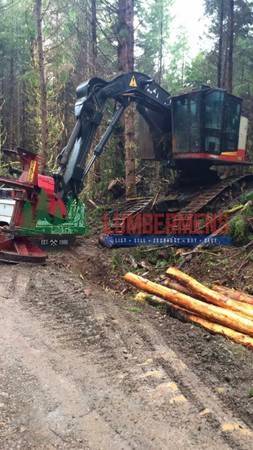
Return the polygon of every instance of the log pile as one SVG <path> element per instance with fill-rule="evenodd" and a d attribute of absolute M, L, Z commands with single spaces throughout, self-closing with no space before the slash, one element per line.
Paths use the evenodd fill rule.
<path fill-rule="evenodd" d="M 253 350 L 253 297 L 242 292 L 217 285 L 213 285 L 212 290 L 185 273 L 171 266 L 166 272 L 168 277 L 165 281 L 163 285 L 153 282 L 132 273 L 128 273 L 124 276 L 125 281 L 151 296 L 152 302 L 156 301 L 160 303 L 162 301 L 169 305 L 169 310 L 180 314 L 183 319 L 198 325 L 213 333 L 221 335 L 249 348 Z"/>

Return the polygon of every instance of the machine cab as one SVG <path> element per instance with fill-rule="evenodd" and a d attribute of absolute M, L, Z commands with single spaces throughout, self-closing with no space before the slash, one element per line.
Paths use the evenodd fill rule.
<path fill-rule="evenodd" d="M 178 96 L 172 97 L 172 140 L 173 158 L 177 161 L 190 160 L 194 159 L 209 161 L 213 164 L 236 163 L 245 159 L 245 149 L 239 149 L 239 141 L 241 117 L 242 100 L 238 97 L 232 95 L 221 89 L 214 89 L 207 87 L 203 87 L 202 89 Z"/>

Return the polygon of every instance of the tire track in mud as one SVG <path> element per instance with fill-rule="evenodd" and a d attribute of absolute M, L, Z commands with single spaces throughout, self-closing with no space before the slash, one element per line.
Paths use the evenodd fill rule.
<path fill-rule="evenodd" d="M 112 293 L 104 293 L 94 287 L 92 295 L 86 297 L 81 282 L 64 270 L 57 271 L 50 268 L 16 268 L 12 269 L 12 277 L 7 276 L 7 296 L 13 300 L 13 309 L 21 303 L 20 318 L 24 315 L 23 322 L 31 315 L 31 324 L 18 325 L 24 337 L 24 348 L 28 345 L 25 359 L 28 369 L 41 383 L 52 376 L 56 376 L 56 381 L 51 380 L 46 392 L 56 399 L 50 415 L 44 411 L 41 415 L 41 420 L 47 427 L 49 418 L 54 424 L 54 432 L 65 439 L 66 448 L 80 448 L 67 446 L 80 434 L 84 438 L 80 428 L 84 428 L 88 436 L 85 442 L 85 448 L 109 448 L 105 442 L 112 443 L 113 448 L 136 448 L 140 449 L 195 448 L 199 449 L 228 448 L 251 449 L 252 436 L 249 429 L 229 412 L 225 412 L 212 391 L 204 385 L 164 342 L 162 338 L 147 321 L 132 315 L 123 304 L 119 306 L 112 298 Z M 41 362 L 45 364 L 46 369 L 39 371 L 39 367 L 33 367 L 33 345 L 40 354 Z M 57 389 L 56 383 L 63 377 L 65 389 Z M 84 419 L 80 420 L 83 404 L 87 406 Z M 72 434 L 68 435 L 64 430 L 70 423 Z M 74 411 L 75 423 L 71 422 L 71 411 Z M 67 396 L 71 392 L 74 402 Z M 62 420 L 62 425 L 58 424 L 57 420 Z M 37 396 L 42 397 L 40 391 Z"/>
<path fill-rule="evenodd" d="M 149 347 L 150 353 L 150 357 L 148 367 L 148 377 L 152 371 L 154 375 L 159 374 L 158 378 L 165 373 L 172 381 L 171 385 L 175 393 L 175 398 L 181 403 L 188 401 L 196 406 L 201 416 L 205 416 L 207 421 L 219 432 L 221 431 L 226 440 L 232 448 L 238 448 L 238 439 L 245 438 L 244 443 L 246 448 L 250 448 L 253 436 L 251 428 L 242 420 L 236 418 L 232 412 L 226 408 L 218 398 L 216 393 L 202 382 L 178 356 L 175 352 L 170 349 L 165 343 L 163 338 L 150 324 L 146 323 L 144 327 L 140 325 L 140 321 L 138 321 L 134 328 L 138 330 L 138 337 L 142 339 L 142 348 L 145 346 Z M 127 321 L 118 322 L 122 334 L 126 336 L 125 342 L 131 347 L 135 346 L 132 333 L 128 329 L 124 330 L 124 324 Z M 122 311 L 115 304 L 111 307 L 116 309 L 115 315 L 122 316 Z M 107 329 L 112 330 L 112 326 Z M 130 317 L 128 322 L 131 323 Z"/>
<path fill-rule="evenodd" d="M 234 422 L 231 415 L 224 414 L 222 410 L 216 407 L 217 403 L 217 398 L 212 401 L 205 401 L 209 398 L 210 399 L 214 394 L 210 392 L 206 392 L 206 388 L 200 383 L 198 379 L 195 380 L 195 387 L 192 381 L 192 375 L 185 380 L 184 377 L 180 376 L 180 370 L 175 370 L 175 362 L 178 367 L 186 369 L 183 364 L 176 356 L 173 352 L 169 355 L 171 360 L 169 365 L 166 365 L 168 357 L 168 352 L 165 351 L 163 359 L 158 358 L 155 367 L 152 367 L 149 363 L 148 365 L 146 373 L 140 375 L 141 380 L 147 377 L 153 382 L 156 377 L 159 379 L 164 377 L 163 371 L 161 369 L 170 374 L 177 383 L 177 387 L 173 387 L 177 393 L 176 399 L 183 404 L 186 398 L 191 399 L 192 402 L 199 405 L 200 412 L 205 412 L 206 417 L 215 424 L 216 428 L 220 427 L 225 430 L 227 425 L 230 431 L 240 431 L 244 434 L 248 434 L 249 431 L 242 422 L 238 421 Z M 129 343 L 131 349 L 136 347 L 136 341 L 132 337 L 132 333 L 130 339 L 128 334 L 127 339 L 123 340 L 121 335 L 121 350 L 124 356 L 123 359 L 123 368 L 121 363 L 118 368 L 118 372 L 126 371 L 126 354 L 128 354 L 127 348 L 129 348 Z M 131 366 L 130 375 L 130 379 L 128 379 L 128 383 L 125 382 L 125 386 L 133 383 L 138 384 L 138 377 L 135 370 Z M 115 327 L 115 321 L 111 321 L 111 326 L 107 326 L 107 330 L 111 330 L 115 334 L 117 331 L 117 327 Z M 146 342 L 149 341 L 149 347 L 155 339 L 151 340 L 149 335 L 144 337 L 142 345 L 146 345 Z M 113 338 L 112 333 L 109 333 L 107 341 L 107 348 L 111 348 L 109 343 L 113 342 Z M 108 356 L 106 355 L 101 355 L 104 365 L 104 360 L 107 360 Z M 119 355 L 116 356 L 112 354 L 110 356 L 115 360 L 119 359 Z M 195 394 L 198 390 L 202 391 L 203 395 Z M 103 338 L 103 347 L 105 347 L 105 341 L 104 336 L 99 335 Z M 184 392 L 186 397 L 178 393 L 180 390 Z M 115 375 L 115 363 L 113 363 L 113 371 Z M 222 411 L 221 418 L 217 419 L 218 415 Z M 157 371 L 157 364 L 159 360 L 160 366 Z M 110 369 L 110 364 L 107 364 L 107 369 Z M 117 343 L 117 350 L 119 350 L 119 343 Z M 141 335 L 142 330 L 139 330 L 139 336 Z M 231 444 L 231 439 L 227 436 L 227 437 Z M 78 322 L 74 322 L 78 327 Z M 143 381 L 139 384 L 143 386 Z M 117 317 L 119 312 L 118 310 L 116 315 Z M 213 411 L 216 411 L 216 417 Z M 123 329 L 121 326 L 121 334 Z M 78 340 L 80 336 L 78 332 Z M 180 385 L 180 389 L 178 389 L 178 385 Z M 171 386 L 174 386 L 172 382 Z"/>
<path fill-rule="evenodd" d="M 134 382 L 136 386 L 139 380 L 139 387 L 143 386 L 143 379 L 149 378 L 149 385 L 156 377 L 159 379 L 165 377 L 163 372 L 169 373 L 177 385 L 172 382 L 166 384 L 176 392 L 175 398 L 178 402 L 183 403 L 190 399 L 192 403 L 197 404 L 199 409 L 214 426 L 218 429 L 226 430 L 226 426 L 231 431 L 241 431 L 242 434 L 248 434 L 249 431 L 242 422 L 238 421 L 234 422 L 232 416 L 224 413 L 221 408 L 217 409 L 217 397 L 212 401 L 208 401 L 214 394 L 207 390 L 199 380 L 195 378 L 195 387 L 192 381 L 192 375 L 186 379 L 180 375 L 180 370 L 175 370 L 175 364 L 182 369 L 187 370 L 186 366 L 179 360 L 173 352 L 169 356 L 173 359 L 168 366 L 168 352 L 163 352 L 166 356 L 157 358 L 155 366 L 148 363 L 146 374 L 145 373 L 138 376 L 136 369 L 131 368 L 129 376 L 124 375 L 124 387 L 131 386 Z M 129 332 L 125 341 L 123 338 L 123 327 L 121 327 L 121 351 L 124 356 L 123 363 L 118 368 L 118 373 L 122 373 L 123 368 L 126 373 L 126 361 L 128 352 L 127 348 L 131 350 L 136 348 L 136 341 L 133 337 L 133 333 L 129 339 Z M 109 342 L 113 342 L 112 334 L 117 333 L 117 327 L 114 320 L 106 328 L 112 332 L 108 333 L 107 348 L 111 348 Z M 150 334 L 143 337 L 142 348 L 149 340 L 149 347 L 154 341 L 154 335 L 151 341 Z M 102 357 L 104 366 L 105 364 L 104 360 L 108 360 L 108 355 L 101 355 L 100 360 Z M 119 359 L 119 355 L 116 356 L 111 353 L 111 357 L 116 361 Z M 113 369 L 114 375 L 118 366 L 113 363 Z M 231 436 L 226 436 L 227 440 L 232 444 Z M 140 328 L 138 335 L 141 336 L 144 332 Z M 107 364 L 107 369 L 110 369 L 110 364 Z M 199 395 L 198 391 L 201 391 L 203 395 Z M 105 345 L 105 340 L 103 340 L 103 348 Z M 115 315 L 118 316 L 118 309 Z M 185 395 L 180 394 L 181 390 Z M 117 348 L 119 351 L 119 342 Z M 141 342 L 137 342 L 137 348 L 139 343 Z M 165 386 L 165 382 L 161 385 Z M 157 364 L 159 368 L 157 371 Z M 162 352 L 158 352 L 160 355 Z"/>

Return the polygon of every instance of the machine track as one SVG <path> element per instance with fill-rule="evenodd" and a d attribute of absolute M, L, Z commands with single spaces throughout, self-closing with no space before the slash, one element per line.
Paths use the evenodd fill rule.
<path fill-rule="evenodd" d="M 178 212 L 185 214 L 201 212 L 215 201 L 219 199 L 219 197 L 228 192 L 237 185 L 241 187 L 245 183 L 247 184 L 253 181 L 253 174 L 240 175 L 242 176 L 233 177 L 220 181 L 216 184 L 196 192 L 193 199 L 185 206 L 179 207 Z M 124 220 L 131 216 L 145 211 L 152 211 L 156 208 L 156 203 L 152 197 L 136 199 L 127 202 L 117 211 L 124 216 Z M 178 196 L 179 202 L 180 204 L 180 197 L 182 196 L 182 192 L 173 191 L 173 196 Z M 170 211 L 170 207 L 168 205 L 168 211 Z M 176 211 L 174 207 L 172 211 Z M 175 202 L 175 197 L 172 201 Z"/>
<path fill-rule="evenodd" d="M 253 174 L 249 174 L 234 178 L 231 178 L 221 181 L 214 186 L 206 189 L 196 196 L 186 207 L 181 210 L 182 213 L 196 213 L 200 212 L 212 202 L 218 198 L 221 195 L 230 189 L 238 183 L 243 184 L 241 183 L 246 182 L 253 181 Z"/>
<path fill-rule="evenodd" d="M 118 210 L 119 216 L 119 220 L 115 220 L 115 218 L 113 218 L 112 229 L 115 229 L 119 227 L 124 225 L 124 221 L 126 221 L 128 217 L 134 216 L 137 214 L 147 210 L 148 209 L 152 206 L 153 198 L 151 197 L 145 197 L 143 198 L 139 198 L 131 200 L 128 201 L 123 204 L 123 207 Z"/>
<path fill-rule="evenodd" d="M 123 204 L 119 210 L 113 211 L 117 213 L 111 216 L 111 221 L 110 234 L 124 234 L 125 223 L 129 218 L 141 213 L 153 213 L 151 212 L 170 213 L 195 214 L 197 213 L 214 211 L 217 213 L 221 212 L 225 202 L 226 208 L 228 203 L 235 195 L 236 189 L 236 198 L 243 190 L 245 184 L 247 188 L 251 184 L 253 190 L 253 174 L 246 174 L 241 176 L 231 177 L 221 181 L 209 187 L 203 188 L 200 192 L 199 187 L 196 192 L 192 192 L 192 187 L 187 190 L 174 191 L 170 194 L 170 198 L 159 199 L 160 196 L 134 199 Z M 108 233 L 100 235 L 100 243 L 104 246 L 110 248 L 114 246 L 108 238 Z M 185 199 L 186 197 L 190 198 L 187 205 Z M 222 198 L 225 193 L 227 198 Z"/>
<path fill-rule="evenodd" d="M 124 204 L 124 208 L 118 211 L 128 215 L 133 215 L 143 210 L 144 210 L 152 204 L 153 198 L 151 197 L 145 197 L 143 198 L 139 198 L 131 200 L 130 200 Z"/>

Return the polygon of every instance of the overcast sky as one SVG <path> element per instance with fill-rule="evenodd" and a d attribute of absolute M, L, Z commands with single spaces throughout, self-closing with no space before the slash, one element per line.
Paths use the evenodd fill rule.
<path fill-rule="evenodd" d="M 208 47 L 207 38 L 205 37 L 205 33 L 207 25 L 207 21 L 204 16 L 204 9 L 203 0 L 176 0 L 173 9 L 174 21 L 174 25 L 175 29 L 179 29 L 183 27 L 187 31 L 188 40 L 190 48 L 190 56 L 192 57 L 196 56 L 201 49 Z"/>

